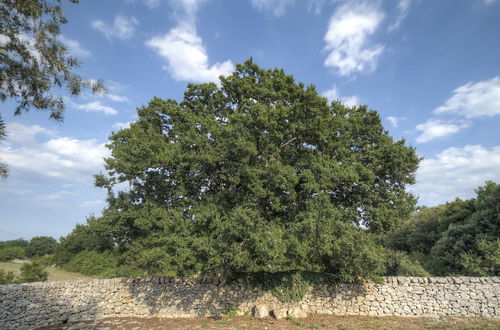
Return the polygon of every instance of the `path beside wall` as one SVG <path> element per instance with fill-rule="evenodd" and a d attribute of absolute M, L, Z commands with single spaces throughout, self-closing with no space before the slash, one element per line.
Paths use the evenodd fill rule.
<path fill-rule="evenodd" d="M 7 329 L 31 328 L 80 320 L 90 320 L 109 317 L 123 317 L 127 316 L 142 317 L 183 317 L 210 316 L 237 309 L 240 313 L 250 312 L 255 304 L 265 310 L 272 311 L 279 316 L 319 313 L 325 314 L 425 316 L 447 315 L 464 316 L 479 316 L 500 318 L 500 277 L 481 278 L 467 277 L 439 277 L 429 278 L 407 277 L 386 277 L 383 284 L 366 283 L 362 286 L 343 284 L 332 286 L 323 285 L 310 291 L 300 302 L 292 304 L 282 303 L 269 293 L 243 283 L 234 284 L 224 287 L 219 287 L 209 279 L 196 280 L 194 279 L 182 280 L 165 277 L 148 277 L 137 279 L 98 279 L 74 281 L 37 283 L 0 286 L 0 328 Z"/>

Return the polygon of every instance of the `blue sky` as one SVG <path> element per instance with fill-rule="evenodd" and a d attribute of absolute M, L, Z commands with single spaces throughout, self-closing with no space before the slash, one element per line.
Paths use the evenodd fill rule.
<path fill-rule="evenodd" d="M 0 145 L 0 161 L 8 165 L 10 172 L 8 179 L 0 184 L 0 240 L 47 235 L 58 237 L 68 234 L 77 223 L 85 223 L 88 214 L 99 215 L 105 204 L 105 192 L 93 186 L 93 175 L 103 170 L 103 157 L 110 155 L 105 144 L 110 133 L 126 126 L 136 118 L 136 108 L 147 104 L 152 97 L 181 99 L 188 82 L 217 81 L 217 76 L 230 74 L 234 66 L 252 56 L 258 65 L 268 68 L 280 67 L 306 84 L 314 84 L 319 92 L 330 99 L 339 99 L 348 104 L 365 104 L 378 111 L 386 128 L 395 139 L 405 138 L 424 159 L 417 173 L 417 184 L 408 188 L 419 196 L 419 205 L 436 205 L 456 199 L 474 197 L 474 189 L 488 180 L 500 181 L 500 0 L 387 0 L 383 1 L 217 0 L 92 0 L 63 6 L 69 22 L 63 27 L 62 41 L 82 63 L 79 73 L 84 77 L 104 80 L 110 92 L 104 97 L 88 94 L 66 99 L 67 109 L 64 122 L 60 124 L 49 120 L 47 113 L 33 111 L 13 117 L 14 102 L 0 103 L 0 111 L 7 124 L 8 136 Z"/>

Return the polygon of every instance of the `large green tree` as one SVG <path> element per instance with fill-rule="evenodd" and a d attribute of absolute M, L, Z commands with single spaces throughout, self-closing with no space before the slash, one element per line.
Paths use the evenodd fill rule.
<path fill-rule="evenodd" d="M 381 273 L 380 247 L 372 238 L 372 234 L 393 230 L 414 210 L 415 198 L 405 190 L 405 185 L 414 182 L 414 174 L 419 162 L 414 149 L 405 145 L 404 140 L 394 141 L 382 127 L 378 113 L 363 106 L 348 107 L 338 102 L 330 103 L 312 87 L 297 83 L 281 70 L 264 70 L 250 60 L 238 66 L 232 75 L 221 79 L 220 87 L 213 83 L 189 85 L 182 101 L 153 99 L 148 106 L 138 109 L 139 119 L 128 128 L 113 134 L 108 145 L 113 155 L 106 160 L 107 175 L 96 176 L 97 185 L 109 189 L 109 206 L 94 226 L 104 230 L 126 263 L 150 273 L 187 273 L 201 271 L 226 273 L 230 271 L 280 271 L 297 270 L 318 271 L 338 274 L 342 279 L 349 280 Z M 131 188 L 115 194 L 116 186 L 127 182 Z"/>
<path fill-rule="evenodd" d="M 1 0 L 0 8 L 0 103 L 10 99 L 18 102 L 14 112 L 17 115 L 32 109 L 50 111 L 50 117 L 56 120 L 62 120 L 65 107 L 61 93 L 65 90 L 71 95 L 79 95 L 84 89 L 90 89 L 94 92 L 105 92 L 104 87 L 100 81 L 87 80 L 78 75 L 75 70 L 80 64 L 76 58 L 70 55 L 69 51 L 60 38 L 61 25 L 68 23 L 61 8 L 62 0 Z M 0 115 L 0 140 L 5 136 L 5 129 Z M 7 170 L 5 166 L 0 166 L 0 176 L 5 177 Z M 73 3 L 78 3 L 78 0 L 68 0 Z"/>

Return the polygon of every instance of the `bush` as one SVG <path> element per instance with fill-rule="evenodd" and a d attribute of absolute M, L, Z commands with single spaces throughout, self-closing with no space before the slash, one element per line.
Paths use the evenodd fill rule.
<path fill-rule="evenodd" d="M 44 270 L 43 266 L 35 262 L 31 262 L 33 263 L 28 263 L 23 265 L 21 268 L 21 274 L 19 280 L 20 283 L 41 282 L 46 281 L 48 277 L 48 272 Z"/>
<path fill-rule="evenodd" d="M 386 263 L 387 267 L 386 276 L 410 276 L 427 277 L 430 275 L 421 265 L 418 260 L 413 259 L 405 253 L 401 251 L 396 251 L 388 250 Z"/>
<path fill-rule="evenodd" d="M 62 266 L 63 269 L 72 272 L 78 272 L 87 275 L 95 275 L 108 278 L 113 277 L 128 276 L 135 275 L 124 267 L 118 265 L 117 259 L 109 250 L 102 253 L 95 251 L 83 251 L 74 256 L 71 260 Z"/>
<path fill-rule="evenodd" d="M 10 284 L 15 283 L 15 276 L 13 272 L 11 271 L 5 272 L 4 270 L 0 269 L 0 285 Z"/>
<path fill-rule="evenodd" d="M 15 246 L 11 247 L 7 247 L 0 249 L 0 261 L 7 261 L 15 259 L 21 259 L 25 257 L 25 249 L 22 247 Z"/>
<path fill-rule="evenodd" d="M 42 266 L 46 267 L 54 265 L 55 261 L 54 260 L 54 255 L 46 255 L 44 256 L 31 258 L 32 261 L 41 265 Z"/>

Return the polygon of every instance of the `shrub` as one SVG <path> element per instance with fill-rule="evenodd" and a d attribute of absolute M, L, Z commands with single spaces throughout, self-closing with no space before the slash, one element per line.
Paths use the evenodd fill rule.
<path fill-rule="evenodd" d="M 44 270 L 43 266 L 38 263 L 34 262 L 30 263 L 28 263 L 23 265 L 21 268 L 21 274 L 19 280 L 20 283 L 41 282 L 46 281 L 48 277 L 48 272 Z"/>
<path fill-rule="evenodd" d="M 108 278 L 113 277 L 136 275 L 133 272 L 129 271 L 123 266 L 119 266 L 117 259 L 109 250 L 102 253 L 93 250 L 91 251 L 84 251 L 77 254 L 68 262 L 61 267 L 68 271 L 81 273 L 87 275 L 95 275 Z"/>
<path fill-rule="evenodd" d="M 387 257 L 387 270 L 386 275 L 391 276 L 413 276 L 426 277 L 430 275 L 422 266 L 419 261 L 411 258 L 405 253 L 401 251 L 396 251 L 388 250 Z"/>
<path fill-rule="evenodd" d="M 0 285 L 10 284 L 15 283 L 15 276 L 13 272 L 11 271 L 5 272 L 4 270 L 0 269 Z"/>

